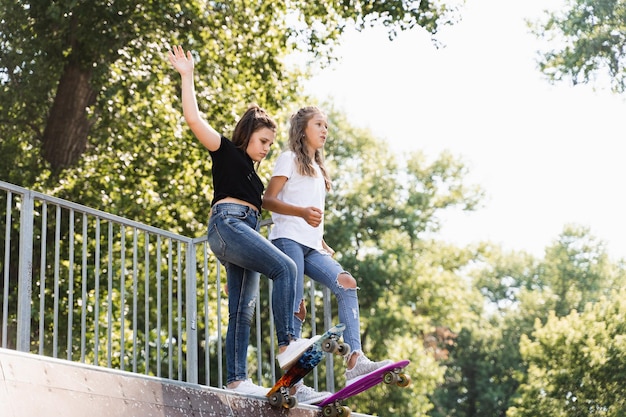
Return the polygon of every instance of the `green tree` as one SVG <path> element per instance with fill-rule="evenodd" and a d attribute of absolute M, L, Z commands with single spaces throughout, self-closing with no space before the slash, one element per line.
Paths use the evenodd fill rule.
<path fill-rule="evenodd" d="M 525 337 L 534 340 L 532 336 L 535 323 L 546 323 L 550 314 L 565 316 L 572 310 L 580 312 L 586 304 L 596 302 L 612 291 L 624 285 L 624 265 L 611 262 L 608 258 L 605 244 L 593 236 L 588 228 L 574 225 L 567 225 L 557 239 L 547 248 L 543 259 L 537 259 L 525 253 L 503 252 L 500 248 L 489 245 L 482 246 L 477 253 L 473 269 L 468 272 L 475 286 L 484 297 L 486 308 L 473 323 L 463 329 L 452 347 L 445 382 L 434 394 L 435 409 L 430 415 L 437 416 L 504 416 L 517 394 L 517 390 L 527 374 L 527 366 L 521 355 L 519 342 Z"/>
<path fill-rule="evenodd" d="M 467 320 L 450 352 L 450 359 L 447 363 L 445 383 L 434 392 L 433 399 L 437 407 L 430 415 L 434 417 L 453 416 L 504 416 L 508 407 L 510 398 L 514 395 L 519 383 L 516 378 L 517 374 L 524 371 L 519 354 L 519 339 L 525 328 L 519 295 L 524 289 L 536 287 L 538 261 L 528 254 L 521 252 L 505 252 L 498 246 L 481 244 L 477 247 L 473 265 L 467 272 L 474 288 L 482 295 L 481 300 L 473 303 L 474 313 L 472 320 Z"/>
<path fill-rule="evenodd" d="M 434 33 L 440 25 L 452 22 L 456 11 L 443 4 L 417 1 L 357 2 L 348 6 L 331 2 L 285 1 L 230 2 L 205 2 L 197 0 L 175 3 L 159 1 L 142 3 L 126 0 L 104 1 L 27 1 L 1 0 L 0 5 L 0 43 L 2 47 L 0 70 L 2 85 L 2 119 L 18 129 L 8 129 L 4 138 L 12 138 L 25 129 L 22 152 L 26 153 L 36 148 L 54 173 L 75 165 L 89 146 L 98 142 L 93 131 L 106 130 L 100 123 L 103 113 L 120 111 L 111 97 L 117 95 L 117 89 L 133 87 L 112 82 L 122 69 L 136 68 L 141 60 L 145 72 L 128 74 L 138 82 L 128 94 L 128 98 L 136 99 L 135 93 L 153 99 L 146 86 L 160 81 L 151 71 L 160 65 L 150 56 L 173 42 L 182 43 L 198 51 L 198 56 L 210 62 L 208 75 L 220 104 L 211 108 L 216 115 L 228 116 L 233 110 L 227 98 L 232 95 L 234 102 L 256 99 L 273 111 L 295 93 L 296 74 L 289 71 L 283 61 L 286 55 L 296 49 L 304 49 L 316 54 L 324 54 L 325 47 L 332 46 L 348 22 L 353 21 L 362 26 L 376 22 L 389 26 L 391 31 L 419 25 Z"/>
<path fill-rule="evenodd" d="M 555 310 L 556 316 L 566 316 L 572 309 L 581 312 L 587 303 L 596 301 L 602 296 L 611 291 L 619 281 L 619 276 L 615 274 L 606 250 L 606 243 L 593 236 L 588 228 L 574 225 L 567 225 L 562 233 L 554 244 L 546 249 L 545 261 L 541 269 L 541 274 L 544 285 L 549 288 L 553 295 L 550 308 Z"/>
<path fill-rule="evenodd" d="M 519 358 L 517 346 L 510 342 L 508 337 L 512 336 L 501 321 L 496 318 L 490 320 L 482 318 L 463 328 L 451 349 L 450 358 L 446 363 L 445 381 L 432 395 L 435 408 L 429 415 L 434 417 L 453 416 L 504 416 L 508 406 L 508 401 L 513 395 L 518 385 L 514 372 L 518 368 Z"/>
<path fill-rule="evenodd" d="M 545 415 L 565 417 L 592 416 L 622 416 L 626 407 L 626 401 L 623 395 L 623 382 L 626 377 L 626 327 L 623 318 L 626 313 L 625 291 L 621 289 L 595 303 L 588 303 L 582 312 L 574 311 L 564 318 L 552 313 L 544 325 L 538 319 L 532 338 L 523 335 L 521 345 L 522 356 L 528 365 L 527 379 L 521 387 L 514 406 L 509 409 L 507 416 L 516 417 Z"/>
<path fill-rule="evenodd" d="M 542 53 L 539 69 L 553 80 L 558 81 L 569 79 L 575 84 L 593 82 L 607 76 L 614 91 L 624 92 L 626 87 L 625 47 L 626 39 L 626 2 L 622 0 L 568 0 L 565 10 L 546 12 L 547 20 L 534 24 L 534 31 L 537 36 L 548 40 L 555 45 L 551 50 Z"/>

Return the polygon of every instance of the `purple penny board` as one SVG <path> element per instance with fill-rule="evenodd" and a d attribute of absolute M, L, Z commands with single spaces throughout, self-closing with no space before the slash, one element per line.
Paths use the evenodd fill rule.
<path fill-rule="evenodd" d="M 316 405 L 323 408 L 326 407 L 323 414 L 326 416 L 334 415 L 331 410 L 332 410 L 333 404 L 338 407 L 341 406 L 340 402 L 346 400 L 383 382 L 386 373 L 391 372 L 400 373 L 407 365 L 411 364 L 409 360 L 404 360 L 380 368 L 364 376 L 348 385 L 322 401 Z"/>

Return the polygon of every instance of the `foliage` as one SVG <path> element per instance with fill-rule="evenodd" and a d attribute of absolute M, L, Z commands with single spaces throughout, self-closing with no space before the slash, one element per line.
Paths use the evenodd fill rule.
<path fill-rule="evenodd" d="M 569 417 L 580 416 L 621 416 L 626 408 L 622 390 L 626 371 L 626 346 L 624 317 L 626 313 L 625 291 L 621 289 L 595 303 L 589 303 L 581 313 L 574 311 L 564 318 L 551 313 L 544 325 L 537 321 L 532 339 L 523 335 L 521 345 L 522 356 L 528 364 L 528 376 L 519 391 L 520 396 L 506 415 L 513 417 L 545 415 Z"/>
<path fill-rule="evenodd" d="M 544 259 L 537 259 L 525 253 L 505 253 L 500 248 L 489 245 L 479 246 L 473 267 L 467 271 L 475 287 L 484 296 L 485 310 L 461 330 L 455 344 L 451 347 L 445 382 L 433 395 L 435 408 L 431 416 L 504 416 L 517 397 L 519 385 L 525 381 L 528 366 L 520 350 L 520 340 L 534 340 L 533 327 L 545 323 L 551 315 L 562 317 L 573 311 L 581 312 L 586 304 L 595 303 L 615 290 L 624 286 L 624 265 L 612 263 L 607 256 L 605 244 L 594 237 L 586 227 L 566 224 L 561 235 L 546 249 Z M 527 415 L 559 415 L 547 412 Z M 532 395 L 524 400 L 531 402 Z M 578 372 L 585 372 L 584 366 Z"/>
<path fill-rule="evenodd" d="M 543 53 L 540 62 L 540 69 L 553 80 L 570 79 L 574 84 L 594 82 L 607 77 L 614 91 L 623 93 L 626 89 L 626 2 L 622 0 L 567 0 L 566 10 L 560 10 L 547 13 L 547 21 L 534 23 L 534 31 L 536 35 L 558 45 L 551 50 Z"/>
<path fill-rule="evenodd" d="M 219 128 L 225 120 L 229 123 L 245 104 L 255 100 L 272 112 L 292 100 L 296 93 L 301 70 L 288 69 L 285 57 L 296 50 L 305 50 L 320 63 L 330 58 L 332 49 L 347 24 L 354 21 L 359 26 L 385 24 L 391 33 L 418 25 L 434 34 L 440 25 L 453 23 L 457 18 L 458 4 L 420 1 L 369 2 L 361 1 L 351 3 L 294 1 L 214 2 L 195 0 L 174 3 L 159 1 L 139 3 L 127 0 L 54 1 L 1 0 L 0 5 L 0 86 L 0 119 L 3 123 L 2 137 L 10 140 L 35 168 L 36 175 L 19 184 L 29 187 L 53 173 L 52 184 L 60 178 L 73 176 L 62 171 L 76 165 L 86 152 L 91 155 L 111 154 L 117 147 L 103 148 L 97 145 L 117 139 L 115 130 L 123 129 L 125 122 L 116 118 L 110 127 L 105 116 L 127 112 L 148 126 L 171 126 L 159 116 L 172 102 L 171 97 L 150 89 L 162 79 L 164 52 L 171 44 L 179 43 L 196 52 L 196 57 L 208 63 L 200 68 L 211 89 L 200 88 L 201 96 L 209 101 L 212 119 Z M 0 172 L 4 179 L 13 171 Z"/>
<path fill-rule="evenodd" d="M 567 314 L 573 309 L 580 312 L 588 302 L 597 301 L 601 296 L 606 295 L 613 289 L 618 287 L 620 279 L 609 261 L 605 243 L 592 236 L 588 228 L 571 225 L 566 225 L 564 231 L 553 245 L 546 249 L 546 259 L 541 272 L 545 285 L 551 289 L 555 297 L 553 307 L 557 316 L 563 316 Z"/>
<path fill-rule="evenodd" d="M 459 334 L 451 351 L 450 359 L 446 363 L 447 367 L 444 383 L 433 392 L 433 402 L 437 407 L 429 414 L 434 417 L 447 416 L 503 416 L 508 406 L 508 400 L 515 392 L 517 385 L 514 372 L 518 364 L 517 346 L 510 341 L 501 323 L 478 319 L 473 325 L 465 327 Z"/>

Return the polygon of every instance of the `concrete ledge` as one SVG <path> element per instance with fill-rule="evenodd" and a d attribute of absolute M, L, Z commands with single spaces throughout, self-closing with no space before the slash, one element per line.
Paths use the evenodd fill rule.
<path fill-rule="evenodd" d="M 232 394 L 225 390 L 103 368 L 4 349 L 0 349 L 0 408 L 2 417 L 46 417 L 50 416 L 77 417 L 109 417 L 118 416 L 157 417 L 161 416 L 174 417 L 192 416 L 211 417 L 233 416 L 268 417 L 286 416 L 295 417 L 320 417 L 320 409 L 314 406 L 302 405 L 290 410 L 273 408 L 263 399 Z M 351 413 L 353 417 L 368 417 L 362 414 Z"/>

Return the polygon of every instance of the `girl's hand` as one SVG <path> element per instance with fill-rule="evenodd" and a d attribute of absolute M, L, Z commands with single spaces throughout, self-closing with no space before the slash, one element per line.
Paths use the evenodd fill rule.
<path fill-rule="evenodd" d="M 335 251 L 324 241 L 326 240 L 322 240 L 322 245 L 324 250 L 332 257 L 334 257 L 335 253 Z"/>
<path fill-rule="evenodd" d="M 310 225 L 313 227 L 319 226 L 322 220 L 322 215 L 323 215 L 322 211 L 318 208 L 314 207 L 307 207 L 303 208 L 303 212 L 301 217 Z"/>
<path fill-rule="evenodd" d="M 173 50 L 168 52 L 168 56 L 169 60 L 174 68 L 179 72 L 181 76 L 189 74 L 193 72 L 194 67 L 194 63 L 192 55 L 190 51 L 185 54 L 184 49 L 180 46 L 174 46 Z"/>

